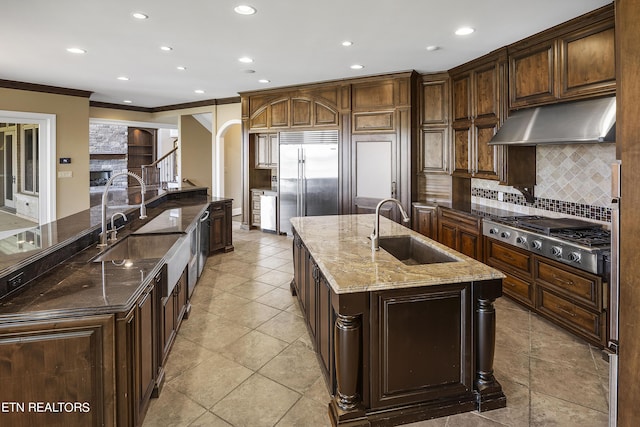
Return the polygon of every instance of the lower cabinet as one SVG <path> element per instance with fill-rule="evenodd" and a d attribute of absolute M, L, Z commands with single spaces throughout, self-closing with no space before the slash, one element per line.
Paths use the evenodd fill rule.
<path fill-rule="evenodd" d="M 159 289 L 157 285 L 165 280 L 165 269 L 163 269 L 143 292 L 132 309 L 127 313 L 118 315 L 116 322 L 116 347 L 117 367 L 116 371 L 118 420 L 118 425 L 135 426 L 141 425 L 149 405 L 156 383 L 159 363 L 157 350 Z"/>
<path fill-rule="evenodd" d="M 597 346 L 602 347 L 606 344 L 606 318 L 605 286 L 600 277 L 575 268 L 512 246 L 490 238 L 485 238 L 485 263 L 500 270 L 508 276 L 503 281 L 503 292 L 528 308 Z"/>
<path fill-rule="evenodd" d="M 116 379 L 114 374 L 119 372 L 120 364 L 114 357 L 113 345 L 114 337 L 114 314 L 107 314 L 61 319 L 36 320 L 28 322 L 3 322 L 0 326 L 0 401 L 3 405 L 0 421 L 0 425 L 18 427 L 63 425 L 69 427 L 94 426 L 133 425 L 133 407 L 124 410 L 125 417 L 119 412 L 120 402 L 116 400 Z M 51 405 L 48 411 L 44 403 Z"/>
<path fill-rule="evenodd" d="M 437 207 L 438 241 L 453 249 L 479 261 L 483 261 L 483 249 L 482 240 L 481 221 L 480 217 L 470 214 L 466 214 L 459 211 L 441 207 Z"/>
<path fill-rule="evenodd" d="M 220 251 L 228 252 L 233 250 L 232 235 L 232 200 L 227 200 L 222 202 L 213 202 L 210 206 L 210 228 L 209 251 L 210 254 Z"/>
<path fill-rule="evenodd" d="M 182 321 L 185 317 L 188 304 L 188 299 L 187 292 L 188 288 L 187 279 L 187 269 L 185 269 L 172 291 L 167 297 L 161 298 L 161 311 L 159 350 L 159 363 L 158 376 L 156 386 L 156 396 L 160 392 L 164 379 L 164 366 Z"/>
<path fill-rule="evenodd" d="M 433 206 L 418 205 L 414 204 L 412 210 L 412 229 L 417 232 L 429 238 L 436 240 L 437 238 L 437 209 L 435 205 Z"/>

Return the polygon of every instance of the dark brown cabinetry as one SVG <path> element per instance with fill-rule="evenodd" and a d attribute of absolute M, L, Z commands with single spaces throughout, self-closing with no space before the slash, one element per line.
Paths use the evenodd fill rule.
<path fill-rule="evenodd" d="M 498 170 L 496 152 L 499 148 L 487 145 L 497 131 L 505 117 L 506 105 L 506 66 L 507 62 L 506 49 L 501 49 L 450 71 L 452 84 L 452 91 L 454 167 L 453 174 L 459 176 L 470 176 L 487 179 L 498 179 Z"/>
<path fill-rule="evenodd" d="M 420 140 L 418 146 L 418 159 L 417 172 L 430 173 L 439 172 L 449 172 L 449 157 L 448 153 L 449 143 L 449 79 L 447 74 L 421 75 L 420 92 Z"/>
<path fill-rule="evenodd" d="M 615 74 L 615 38 L 613 6 L 600 9 L 516 43 L 508 47 L 509 55 L 509 88 L 510 98 L 509 107 L 513 109 L 589 97 L 614 94 L 616 89 Z"/>
<path fill-rule="evenodd" d="M 436 205 L 430 206 L 413 204 L 412 221 L 412 229 L 423 235 L 432 239 L 437 240 L 437 209 Z"/>
<path fill-rule="evenodd" d="M 210 229 L 209 252 L 211 254 L 220 251 L 228 252 L 233 250 L 232 235 L 232 201 L 230 200 L 219 202 L 215 202 L 210 205 Z"/>
<path fill-rule="evenodd" d="M 278 164 L 279 149 L 278 142 L 278 135 L 274 133 L 270 133 L 266 134 L 260 134 L 256 135 L 256 154 L 255 159 L 256 163 L 255 168 L 277 168 Z"/>
<path fill-rule="evenodd" d="M 114 315 L 101 315 L 63 319 L 56 319 L 27 322 L 3 322 L 0 326 L 0 358 L 2 365 L 0 400 L 5 406 L 10 402 L 24 405 L 24 410 L 3 411 L 0 417 L 1 425 L 20 427 L 59 425 L 62 418 L 66 426 L 89 426 L 134 425 L 132 417 L 121 417 L 114 399 L 116 386 L 114 373 L 119 364 L 114 358 L 113 346 L 114 338 Z M 44 403 L 77 402 L 84 406 L 77 410 L 65 413 L 63 419 L 59 411 L 45 411 L 29 410 L 28 404 Z"/>
<path fill-rule="evenodd" d="M 453 249 L 477 260 L 483 261 L 483 254 L 481 224 L 481 219 L 475 215 L 469 214 L 439 206 L 437 210 L 438 241 Z"/>
<path fill-rule="evenodd" d="M 156 151 L 157 130 L 148 128 L 130 128 L 128 130 L 127 169 L 141 177 L 142 177 L 142 165 L 149 165 L 155 161 Z M 128 186 L 140 186 L 139 182 L 132 177 L 128 177 Z"/>
<path fill-rule="evenodd" d="M 117 387 L 118 425 L 129 425 L 136 426 L 141 425 L 147 410 L 153 392 L 156 387 L 157 375 L 159 371 L 158 346 L 159 306 L 159 291 L 155 283 L 162 283 L 165 279 L 164 269 L 145 289 L 134 306 L 128 313 L 118 316 L 116 323 L 116 346 L 117 364 L 116 375 Z"/>
<path fill-rule="evenodd" d="M 172 292 L 166 297 L 161 299 L 160 346 L 159 358 L 163 378 L 163 368 L 183 319 L 185 318 L 188 303 L 187 290 L 187 271 L 186 268 L 179 280 L 175 285 Z M 163 385 L 160 377 L 158 383 L 158 390 Z"/>
<path fill-rule="evenodd" d="M 486 237 L 485 242 L 486 264 L 499 269 L 508 276 L 503 281 L 503 292 L 524 305 L 594 344 L 602 347 L 606 339 L 606 309 L 604 301 L 604 285 L 600 277 L 531 253 Z"/>

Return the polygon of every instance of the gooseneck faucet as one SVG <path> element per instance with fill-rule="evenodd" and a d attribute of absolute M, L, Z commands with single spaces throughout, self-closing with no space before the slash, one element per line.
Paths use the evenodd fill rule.
<path fill-rule="evenodd" d="M 379 250 L 379 231 L 380 213 L 380 209 L 383 204 L 387 202 L 391 202 L 395 203 L 398 207 L 403 217 L 403 222 L 408 222 L 410 219 L 400 203 L 397 199 L 392 198 L 388 198 L 380 201 L 376 207 L 374 225 L 374 230 L 370 237 L 372 246 L 372 250 L 377 251 Z"/>
<path fill-rule="evenodd" d="M 100 235 L 100 243 L 97 247 L 103 247 L 107 246 L 107 239 L 108 237 L 106 209 L 107 201 L 107 194 L 115 178 L 122 176 L 130 176 L 137 180 L 141 187 L 140 219 L 143 219 L 147 217 L 146 213 L 145 198 L 146 187 L 141 177 L 136 174 L 129 171 L 122 172 L 112 175 L 107 182 L 102 196 L 101 211 L 102 227 L 102 231 Z"/>

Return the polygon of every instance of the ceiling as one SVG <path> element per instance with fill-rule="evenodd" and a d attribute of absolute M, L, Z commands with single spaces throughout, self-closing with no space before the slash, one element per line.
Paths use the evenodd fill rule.
<path fill-rule="evenodd" d="M 237 96 L 238 92 L 415 69 L 421 73 L 447 70 L 503 46 L 607 4 L 610 0 L 335 0 L 310 1 L 306 0 L 3 0 L 0 30 L 0 79 L 63 87 L 94 92 L 90 100 L 125 105 L 124 100 L 131 100 L 131 105 L 149 108 Z M 250 4 L 258 10 L 251 16 L 237 15 L 233 10 L 238 4 Z M 461 26 L 472 26 L 476 31 L 468 36 L 455 36 L 454 31 Z M 70 47 L 86 49 L 86 54 L 71 54 L 65 50 Z M 150 18 L 140 21 L 131 16 L 133 12 L 142 12 Z M 254 63 L 242 64 L 237 59 L 244 56 L 253 57 Z M 345 39 L 354 42 L 349 48 L 341 45 Z M 351 70 L 353 64 L 365 65 L 363 69 Z M 426 46 L 439 46 L 437 50 L 427 52 Z M 171 51 L 162 51 L 159 46 L 171 46 Z M 269 79 L 269 83 L 259 83 L 258 79 Z M 129 77 L 128 81 L 117 80 L 121 76 Z M 197 95 L 196 88 L 205 92 Z"/>

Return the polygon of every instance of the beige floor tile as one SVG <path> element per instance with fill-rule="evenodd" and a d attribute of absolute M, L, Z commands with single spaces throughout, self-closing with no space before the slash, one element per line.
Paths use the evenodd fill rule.
<path fill-rule="evenodd" d="M 202 276 L 198 282 L 197 286 L 211 287 L 220 290 L 227 290 L 246 282 L 250 279 L 249 278 L 221 271 L 214 266 L 213 268 L 203 270 Z M 223 263 L 219 265 L 225 265 Z"/>
<path fill-rule="evenodd" d="M 191 341 L 182 334 L 178 334 L 168 357 L 165 368 L 165 380 L 168 381 L 185 371 L 213 357 L 214 353 L 198 344 Z"/>
<path fill-rule="evenodd" d="M 259 303 L 265 304 L 278 309 L 284 310 L 288 308 L 293 304 L 298 303 L 296 297 L 292 296 L 290 290 L 280 288 L 272 287 L 272 290 L 256 299 Z"/>
<path fill-rule="evenodd" d="M 296 299 L 296 303 L 292 304 L 289 308 L 286 309 L 286 311 L 299 317 L 303 317 L 303 315 L 299 305 Z M 298 297 L 293 297 L 293 298 L 297 298 Z M 290 289 L 288 292 L 290 293 Z"/>
<path fill-rule="evenodd" d="M 288 286 L 290 282 L 293 278 L 293 274 L 286 273 L 275 270 L 271 270 L 266 273 L 255 278 L 257 280 L 264 283 L 280 287 L 283 283 Z"/>
<path fill-rule="evenodd" d="M 267 256 L 269 257 L 259 259 L 256 261 L 256 265 L 273 269 L 292 263 L 292 260 L 289 260 L 271 256 Z"/>
<path fill-rule="evenodd" d="M 255 371 L 259 369 L 265 364 L 284 350 L 289 345 L 287 343 L 257 331 L 251 331 L 238 340 L 220 350 L 220 354 Z"/>
<path fill-rule="evenodd" d="M 471 412 L 453 415 L 448 417 L 447 423 L 447 427 L 497 427 L 506 425 L 484 417 L 482 414 L 475 411 Z M 511 425 L 515 426 L 515 424 L 506 424 L 511 426 Z"/>
<path fill-rule="evenodd" d="M 291 262 L 288 263 L 283 265 L 276 268 L 277 271 L 283 272 L 288 274 L 293 275 L 294 273 L 293 263 Z"/>
<path fill-rule="evenodd" d="M 192 306 L 199 310 L 202 310 L 212 314 L 222 316 L 226 313 L 244 305 L 248 304 L 251 300 L 226 292 L 220 292 L 209 298 L 196 298 L 191 302 Z"/>
<path fill-rule="evenodd" d="M 496 346 L 505 348 L 510 350 L 528 354 L 530 351 L 530 316 L 529 312 L 502 308 L 496 308 Z"/>
<path fill-rule="evenodd" d="M 210 315 L 199 320 L 191 319 L 187 322 L 184 322 L 179 332 L 181 334 L 192 342 L 200 344 L 201 346 L 213 351 L 219 350 L 231 343 L 236 341 L 246 334 L 252 329 L 239 325 L 235 322 L 214 315 Z"/>
<path fill-rule="evenodd" d="M 278 288 L 271 285 L 268 285 L 262 282 L 252 280 L 241 284 L 227 291 L 234 295 L 251 300 L 255 300 L 261 296 L 266 294 Z"/>
<path fill-rule="evenodd" d="M 505 425 L 514 426 L 524 426 L 528 425 L 530 416 L 529 411 L 529 402 L 530 394 L 528 386 L 520 384 L 507 380 L 500 381 L 504 393 L 507 398 L 507 407 L 484 412 L 480 415 L 484 417 Z"/>
<path fill-rule="evenodd" d="M 571 403 L 542 393 L 531 392 L 531 419 L 530 426 L 535 427 L 604 427 L 608 426 L 608 414 Z"/>
<path fill-rule="evenodd" d="M 273 427 L 284 415 L 300 398 L 299 394 L 259 374 L 255 374 L 214 406 L 212 412 L 236 427 Z"/>
<path fill-rule="evenodd" d="M 497 345 L 494 358 L 494 371 L 495 375 L 498 380 L 507 379 L 528 387 L 530 383 L 530 358 L 527 354 L 517 351 L 510 351 L 501 346 L 499 348 Z"/>
<path fill-rule="evenodd" d="M 253 374 L 253 371 L 235 362 L 216 354 L 211 358 L 173 378 L 168 384 L 174 389 L 182 393 L 197 403 L 206 408 L 210 408 L 242 383 Z"/>
<path fill-rule="evenodd" d="M 143 423 L 143 427 L 164 427 L 168 426 L 177 427 L 186 427 L 206 412 L 206 409 L 178 391 L 168 386 L 163 388 L 159 399 L 152 399 Z"/>
<path fill-rule="evenodd" d="M 236 324 L 245 326 L 249 328 L 254 329 L 280 313 L 282 311 L 277 309 L 254 301 L 252 301 L 242 305 L 222 311 L 221 316 L 236 323 Z"/>
<path fill-rule="evenodd" d="M 284 341 L 291 343 L 295 341 L 304 334 L 307 334 L 306 326 L 303 319 L 300 317 L 285 311 L 281 313 L 258 327 L 257 330 Z"/>
<path fill-rule="evenodd" d="M 305 345 L 298 341 L 296 341 L 266 364 L 260 369 L 259 373 L 275 381 L 301 393 L 306 392 L 317 380 L 321 375 L 321 371 L 315 353 Z M 293 371 L 296 375 L 291 375 Z"/>
<path fill-rule="evenodd" d="M 573 368 L 563 363 L 554 363 L 543 360 L 531 358 L 531 390 L 539 393 L 543 393 L 589 408 L 604 412 L 608 411 L 608 403 L 600 384 L 600 378 L 593 372 L 587 372 L 579 368 Z"/>
<path fill-rule="evenodd" d="M 308 426 L 319 427 L 331 427 L 331 422 L 328 413 L 327 406 L 306 398 L 302 397 L 285 415 L 276 425 L 276 427 L 304 427 Z"/>
<path fill-rule="evenodd" d="M 442 417 L 429 420 L 420 421 L 413 423 L 406 424 L 402 427 L 447 427 L 448 417 Z"/>
<path fill-rule="evenodd" d="M 325 379 L 322 375 L 313 383 L 309 389 L 305 392 L 304 397 L 314 400 L 317 402 L 322 404 L 326 407 L 332 398 L 328 390 Z"/>
<path fill-rule="evenodd" d="M 231 425 L 215 415 L 210 412 L 205 412 L 205 413 L 188 426 L 191 427 L 232 427 Z"/>

